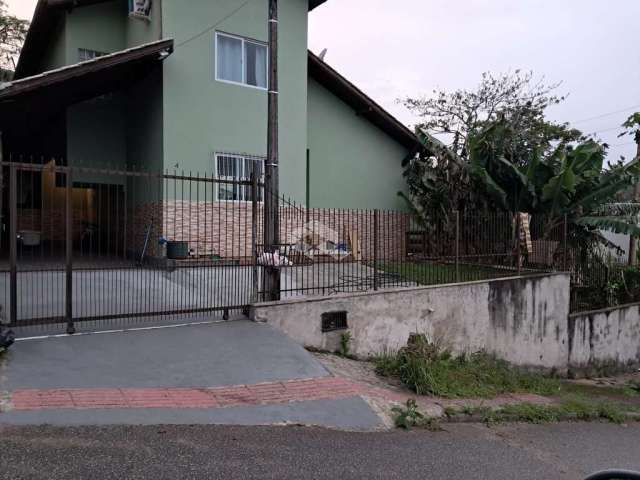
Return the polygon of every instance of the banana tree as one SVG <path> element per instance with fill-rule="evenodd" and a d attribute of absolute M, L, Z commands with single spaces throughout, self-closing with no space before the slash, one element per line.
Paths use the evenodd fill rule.
<path fill-rule="evenodd" d="M 548 219 L 545 231 L 550 232 L 567 218 L 573 238 L 581 243 L 595 241 L 601 243 L 608 243 L 601 234 L 602 230 L 631 235 L 640 236 L 640 228 L 637 223 L 638 208 L 634 204 L 615 211 L 608 210 L 602 206 L 615 201 L 616 194 L 627 189 L 640 178 L 640 161 L 638 157 L 629 163 L 604 167 L 606 147 L 592 140 L 585 141 L 574 147 L 561 144 L 547 156 L 542 157 L 535 148 L 522 148 L 507 121 L 502 120 L 490 124 L 471 139 L 469 168 L 476 187 L 485 193 L 498 208 L 514 212 L 543 213 Z"/>

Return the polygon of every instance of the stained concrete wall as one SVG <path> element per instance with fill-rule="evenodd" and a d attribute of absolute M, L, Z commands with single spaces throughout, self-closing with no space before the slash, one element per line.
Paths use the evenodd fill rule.
<path fill-rule="evenodd" d="M 579 375 L 581 372 L 613 367 L 616 368 L 640 364 L 640 304 L 633 304 L 607 309 L 570 315 L 568 325 L 569 349 L 569 368 Z"/>
<path fill-rule="evenodd" d="M 253 320 L 268 323 L 281 330 L 303 345 L 326 350 L 338 349 L 341 332 L 321 333 L 321 316 L 324 312 L 347 311 L 349 330 L 353 336 L 351 352 L 358 357 L 368 357 L 389 349 L 394 350 L 406 345 L 409 335 L 415 332 L 424 333 L 458 353 L 485 350 L 517 365 L 566 371 L 568 354 L 567 320 L 569 305 L 569 277 L 566 273 L 520 278 L 514 278 L 458 284 L 291 300 L 258 304 L 253 307 Z"/>

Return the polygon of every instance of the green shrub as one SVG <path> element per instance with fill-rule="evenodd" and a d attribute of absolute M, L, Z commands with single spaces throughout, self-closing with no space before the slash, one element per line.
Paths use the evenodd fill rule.
<path fill-rule="evenodd" d="M 504 393 L 527 392 L 547 395 L 559 392 L 560 384 L 558 380 L 538 374 L 524 372 L 493 356 L 483 352 L 466 355 L 456 356 L 432 343 L 423 335 L 412 335 L 407 346 L 394 354 L 386 353 L 376 359 L 376 370 L 381 375 L 398 377 L 406 386 L 420 395 L 428 395 L 449 398 L 490 398 Z"/>

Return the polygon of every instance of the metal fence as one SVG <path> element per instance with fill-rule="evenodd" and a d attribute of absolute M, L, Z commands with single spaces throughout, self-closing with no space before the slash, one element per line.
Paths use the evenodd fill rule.
<path fill-rule="evenodd" d="M 538 273 L 562 268 L 565 259 L 562 253 L 566 240 L 564 223 L 550 224 L 542 217 L 527 218 L 529 244 L 522 246 L 516 235 L 519 226 L 513 214 L 500 212 L 480 213 L 452 213 L 447 220 L 422 225 L 406 212 L 379 210 L 327 209 L 308 209 L 288 199 L 280 203 L 280 242 L 277 246 L 277 258 L 266 252 L 264 246 L 258 244 L 259 264 L 278 267 L 280 274 L 280 289 L 284 298 L 302 294 L 321 295 L 423 285 L 452 283 Z M 260 290 L 260 298 L 264 298 L 267 292 Z"/>
<path fill-rule="evenodd" d="M 66 325 L 69 332 L 86 325 L 90 328 L 118 323 L 182 319 L 188 316 L 207 314 L 225 318 L 248 309 L 256 294 L 255 225 L 260 222 L 257 201 L 246 201 L 252 196 L 259 199 L 262 187 L 246 178 L 224 178 L 180 172 L 158 174 L 148 172 L 61 166 L 51 163 L 3 163 L 3 223 L 6 227 L 0 243 L 0 304 L 13 327 Z"/>
<path fill-rule="evenodd" d="M 17 162 L 3 163 L 1 206 L 3 228 L 0 237 L 0 305 L 14 328 L 66 326 L 68 330 L 151 320 L 182 321 L 187 317 L 218 316 L 223 319 L 247 311 L 252 302 L 270 298 L 265 279 L 276 277 L 281 298 L 463 282 L 555 271 L 571 271 L 572 283 L 571 310 L 576 311 L 606 305 L 625 297 L 626 277 L 593 252 L 578 250 L 569 243 L 567 220 L 538 215 L 525 216 L 504 212 L 452 212 L 443 220 L 420 223 L 407 212 L 371 209 L 310 209 L 290 199 L 278 198 L 278 245 L 264 247 L 264 188 L 259 182 L 260 168 L 248 178 L 220 177 L 182 172 L 153 173 L 138 171 L 60 166 L 53 161 L 34 163 Z M 620 285 L 616 296 L 612 298 L 612 285 Z"/>

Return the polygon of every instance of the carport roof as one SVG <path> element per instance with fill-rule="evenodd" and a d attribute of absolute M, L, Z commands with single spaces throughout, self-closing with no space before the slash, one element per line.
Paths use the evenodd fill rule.
<path fill-rule="evenodd" d="M 14 126 L 19 122 L 21 117 L 42 112 L 54 112 L 70 105 L 118 90 L 144 75 L 155 65 L 173 52 L 174 39 L 168 39 L 125 50 L 30 77 L 23 78 L 0 86 L 0 129 L 7 124 Z"/>

